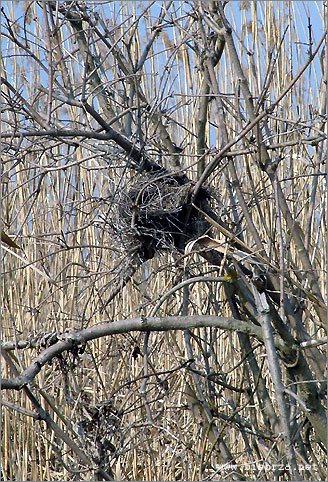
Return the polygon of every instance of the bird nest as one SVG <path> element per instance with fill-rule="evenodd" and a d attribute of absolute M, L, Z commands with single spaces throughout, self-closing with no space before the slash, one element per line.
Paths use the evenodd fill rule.
<path fill-rule="evenodd" d="M 121 188 L 115 195 L 115 202 L 111 211 L 111 224 L 120 243 L 124 250 L 130 252 L 137 249 L 143 259 L 151 259 L 157 251 L 174 249 L 183 250 L 186 242 L 204 233 L 209 227 L 207 222 L 197 210 L 192 207 L 190 203 L 191 191 L 193 186 L 191 182 L 182 177 L 167 175 L 141 174 L 136 177 L 126 186 Z M 206 201 L 208 195 L 204 189 L 197 200 L 197 204 L 202 208 L 202 203 Z"/>

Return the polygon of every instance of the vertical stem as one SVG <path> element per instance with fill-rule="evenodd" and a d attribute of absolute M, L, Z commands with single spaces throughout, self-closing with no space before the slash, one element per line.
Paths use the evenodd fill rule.
<path fill-rule="evenodd" d="M 279 279 L 280 287 L 280 316 L 283 322 L 285 322 L 284 291 L 284 242 L 282 232 L 281 214 L 280 210 L 278 193 L 277 191 L 278 179 L 275 175 L 274 186 L 274 193 L 276 205 L 277 219 L 278 234 L 279 242 L 279 254 L 280 276 L 280 281 Z"/>
<path fill-rule="evenodd" d="M 264 341 L 266 349 L 268 366 L 275 390 L 280 417 L 280 425 L 285 445 L 287 461 L 294 480 L 301 480 L 301 477 L 298 471 L 295 453 L 292 441 L 289 419 L 289 412 L 287 406 L 287 401 L 284 395 L 284 391 L 285 389 L 282 382 L 282 375 L 274 342 L 273 331 L 270 321 L 270 309 L 266 299 L 265 293 L 261 294 L 253 287 L 255 301 L 259 315 L 259 321 L 261 324 L 263 331 Z"/>
<path fill-rule="evenodd" d="M 48 52 L 47 53 L 49 69 L 48 76 L 48 87 L 49 91 L 48 95 L 47 118 L 47 123 L 50 127 L 51 123 L 52 106 L 53 84 L 53 79 L 54 71 L 53 67 L 52 48 L 52 44 L 51 40 L 52 36 L 50 29 L 47 13 L 46 3 L 43 0 L 43 9 L 42 7 L 47 36 L 47 48 Z"/>

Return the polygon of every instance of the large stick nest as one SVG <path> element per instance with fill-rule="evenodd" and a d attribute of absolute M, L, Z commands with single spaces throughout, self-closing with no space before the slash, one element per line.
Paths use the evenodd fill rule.
<path fill-rule="evenodd" d="M 115 204 L 110 215 L 110 222 L 125 251 L 130 252 L 137 250 L 142 259 L 151 259 L 157 251 L 177 249 L 181 252 L 188 241 L 201 235 L 209 228 L 209 224 L 196 209 L 192 208 L 190 202 L 192 183 L 178 176 L 153 174 L 140 174 L 134 178 L 132 182 L 119 190 L 115 197 Z M 201 207 L 207 202 L 208 192 L 203 189 L 197 199 L 197 204 Z"/>

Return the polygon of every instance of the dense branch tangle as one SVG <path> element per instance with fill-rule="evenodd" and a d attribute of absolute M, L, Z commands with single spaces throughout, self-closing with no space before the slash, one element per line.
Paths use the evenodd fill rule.
<path fill-rule="evenodd" d="M 324 235 L 323 225 L 325 196 L 322 165 L 327 148 L 325 94 L 325 32 L 313 32 L 310 20 L 306 26 L 308 40 L 297 36 L 303 20 L 297 16 L 292 3 L 284 6 L 270 2 L 195 2 L 131 3 L 46 2 L 24 4 L 19 12 L 8 5 L 3 7 L 4 68 L 2 72 L 3 126 L 3 219 L 5 233 L 16 234 L 21 252 L 11 246 L 3 251 L 4 279 L 4 339 L 16 352 L 7 351 L 3 385 L 6 390 L 5 437 L 32 413 L 24 398 L 14 399 L 10 389 L 22 389 L 39 416 L 55 434 L 56 444 L 41 431 L 39 452 L 29 454 L 34 461 L 46 450 L 47 467 L 37 463 L 24 471 L 7 463 L 4 478 L 27 480 L 72 480 L 77 472 L 85 478 L 175 480 L 214 478 L 271 480 L 278 477 L 311 480 L 322 479 L 325 441 L 325 351 L 320 343 L 325 336 Z M 284 17 L 295 23 L 294 29 L 283 24 Z"/>

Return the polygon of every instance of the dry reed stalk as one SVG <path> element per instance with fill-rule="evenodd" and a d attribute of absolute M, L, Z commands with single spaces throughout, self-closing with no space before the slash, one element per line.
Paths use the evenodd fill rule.
<path fill-rule="evenodd" d="M 101 216 L 113 212 L 116 194 L 134 181 L 135 174 L 126 169 L 124 156 L 111 143 L 79 137 L 63 139 L 36 138 L 17 140 L 18 150 L 4 155 L 3 218 L 23 246 L 26 259 L 57 282 L 54 286 L 10 254 L 3 252 L 3 339 L 39 338 L 38 348 L 14 351 L 24 369 L 43 348 L 41 343 L 43 334 L 78 330 L 104 321 L 148 315 L 160 298 L 185 277 L 181 253 L 159 253 L 157 258 L 147 260 L 133 278 L 103 311 L 102 303 L 118 275 L 124 250 L 114 244 L 112 233 Z M 115 410 L 123 412 L 119 428 L 110 427 L 107 436 L 117 450 L 109 448 L 106 457 L 111 461 L 115 480 L 195 480 L 220 476 L 221 452 L 212 446 L 202 421 L 193 418 L 186 401 L 186 381 L 193 379 L 189 368 L 168 372 L 186 360 L 185 337 L 179 332 L 151 334 L 147 348 L 149 377 L 144 387 L 153 422 L 148 424 L 147 411 L 140 392 L 144 373 L 144 355 L 131 356 L 137 345 L 143 353 L 144 334 L 132 333 L 92 341 L 75 361 L 72 353 L 44 368 L 34 383 L 55 399 L 61 418 L 43 401 L 42 406 L 49 410 L 56 424 L 74 439 L 66 421 L 78 424 L 89 408 L 110 397 Z M 199 14 L 197 3 L 194 13 L 185 15 L 183 2 L 172 7 L 173 16 L 154 41 L 139 77 L 133 74 L 133 61 L 139 60 L 158 17 L 144 3 L 140 11 L 136 3 L 116 2 L 97 7 L 105 25 L 83 23 L 94 61 L 103 62 L 97 71 L 107 91 L 94 98 L 94 106 L 106 119 L 131 107 L 131 137 L 136 144 L 146 141 L 146 149 L 167 168 L 178 169 L 178 161 L 192 180 L 199 180 L 197 135 L 199 111 L 202 103 L 201 90 L 208 77 L 203 67 L 203 50 L 210 47 L 207 36 L 210 30 Z M 323 130 L 318 114 L 323 111 L 322 78 L 317 63 L 283 98 L 275 111 L 264 120 L 263 131 L 267 144 L 283 145 L 268 152 L 280 152 L 284 156 L 277 169 L 282 191 L 319 278 L 321 293 L 327 291 L 323 274 L 326 261 L 324 222 L 325 186 L 321 174 L 327 140 L 316 138 Z M 281 440 L 251 437 L 237 416 L 272 438 L 277 436 L 268 423 L 261 398 L 230 389 L 257 385 L 256 369 L 239 362 L 245 355 L 238 334 L 211 328 L 193 329 L 191 342 L 198 378 L 198 388 L 214 412 L 213 420 L 243 472 L 243 463 L 259 464 L 264 458 L 275 464 L 285 454 Z M 96 77 L 84 83 L 86 68 L 70 22 L 63 23 L 55 37 L 47 37 L 43 19 L 62 21 L 59 11 L 43 10 L 34 2 L 25 7 L 29 44 L 39 62 L 55 65 L 57 53 L 68 72 L 58 67 L 50 90 L 48 72 L 21 46 L 7 39 L 3 51 L 4 72 L 17 90 L 41 114 L 46 125 L 50 116 L 54 126 L 93 130 L 99 127 L 91 115 L 71 103 L 64 112 L 57 96 L 66 97 L 59 87 L 62 78 L 71 79 L 75 98 L 94 95 L 99 87 Z M 267 103 L 280 95 L 306 57 L 304 45 L 298 42 L 309 34 L 306 16 L 298 3 L 236 2 L 226 7 L 243 70 L 256 104 L 262 92 Z M 282 215 L 280 235 L 273 188 L 254 153 L 254 142 L 247 136 L 232 148 L 250 152 L 230 157 L 237 174 L 244 202 L 269 259 L 277 263 L 282 249 L 285 273 L 302 284 L 304 274 L 293 235 Z M 9 480 L 73 480 L 74 474 L 59 463 L 58 448 L 68 469 L 79 460 L 59 438 L 30 418 L 4 406 L 3 475 Z M 233 138 L 246 126 L 247 109 L 226 47 L 219 62 L 216 91 L 222 98 L 228 139 Z M 218 216 L 242 231 L 244 242 L 254 250 L 254 235 L 244 215 L 228 170 L 215 171 L 208 180 L 219 200 L 215 206 Z M 222 287 L 205 282 L 189 286 L 188 313 L 231 315 L 231 305 Z M 324 334 L 310 299 L 296 290 L 290 299 L 304 298 L 304 316 L 300 325 L 291 326 L 293 336 L 321 338 Z M 220 105 L 210 98 L 205 131 L 205 148 L 213 148 L 204 158 L 206 166 L 219 150 L 223 132 L 217 122 Z M 206 263 L 197 253 L 187 256 L 188 276 L 225 275 L 225 268 Z M 159 316 L 179 316 L 186 300 L 183 291 L 176 291 L 159 307 Z M 262 367 L 263 346 L 253 349 L 264 385 L 275 408 L 275 396 L 267 367 Z M 5 130 L 16 129 L 17 113 L 24 115 L 18 101 L 3 114 Z M 323 348 L 314 348 L 306 358 L 318 379 L 322 369 Z M 22 393 L 5 392 L 5 399 L 30 410 L 34 408 Z M 102 30 L 107 23 L 112 29 L 106 38 L 113 45 L 112 51 L 98 38 L 95 28 Z M 325 458 L 321 447 L 304 428 L 320 466 Z M 257 471 L 246 474 L 247 480 L 272 478 L 271 470 Z M 243 298 L 237 298 L 243 316 L 253 322 Z M 293 383 L 291 371 L 283 367 L 283 384 Z M 112 125 L 119 130 L 129 125 L 124 115 Z M 13 4 L 4 6 L 9 19 L 18 17 Z M 295 423 L 303 417 L 297 404 L 292 407 Z M 320 477 L 320 468 L 306 471 L 310 480 Z M 80 473 L 81 480 L 93 480 L 93 470 Z M 223 418 L 240 409 L 232 423 Z M 247 439 L 254 442 L 252 454 L 247 453 Z M 174 155 L 171 141 L 184 150 Z M 213 236 L 226 242 L 225 238 L 213 229 Z M 4 363 L 4 379 L 12 376 Z M 216 384 L 210 379 L 211 371 L 217 374 Z M 267 90 L 263 90 L 266 71 L 268 80 Z M 82 446 L 89 457 L 90 444 Z M 112 18 L 103 12 L 112 7 Z M 46 42 L 51 44 L 52 52 L 45 50 Z M 41 82 L 47 93 L 37 88 Z M 283 314 L 284 305 L 275 309 Z M 77 163 L 68 169 L 63 164 Z M 128 98 L 132 88 L 136 95 Z M 146 13 L 139 19 L 143 7 Z"/>

